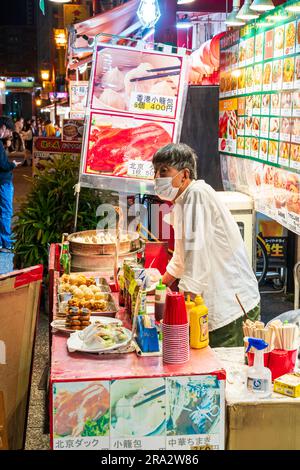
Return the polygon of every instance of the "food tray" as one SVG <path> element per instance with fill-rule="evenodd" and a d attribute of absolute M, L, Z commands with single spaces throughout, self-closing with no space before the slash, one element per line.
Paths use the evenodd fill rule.
<path fill-rule="evenodd" d="M 68 236 L 68 240 L 70 244 L 70 248 L 73 255 L 114 255 L 116 250 L 116 244 L 114 243 L 95 244 L 78 242 L 74 239 L 77 237 L 92 236 L 96 236 L 99 231 L 93 230 L 86 231 L 78 232 L 72 234 Z M 136 232 L 128 232 L 122 231 L 121 234 L 127 234 L 131 240 L 120 241 L 119 246 L 119 254 L 127 253 L 136 249 L 139 247 L 139 234 Z M 107 232 L 115 235 L 116 232 L 113 230 L 108 230 Z"/>
<path fill-rule="evenodd" d="M 106 297 L 105 299 L 108 303 L 108 309 L 105 311 L 97 311 L 91 310 L 91 315 L 93 316 L 97 316 L 101 315 L 109 317 L 115 317 L 118 310 L 115 302 L 113 297 L 110 293 L 106 293 Z M 62 303 L 58 302 L 58 311 L 59 311 L 61 315 L 63 312 L 62 307 Z"/>
<path fill-rule="evenodd" d="M 57 331 L 62 333 L 71 334 L 75 331 L 65 326 L 65 320 L 61 319 L 56 319 L 52 321 L 51 326 L 53 330 L 51 331 L 55 332 Z M 90 323 L 93 324 L 100 320 L 104 323 L 118 323 L 122 325 L 121 321 L 113 318 L 107 317 L 99 317 L 91 316 L 90 319 Z"/>

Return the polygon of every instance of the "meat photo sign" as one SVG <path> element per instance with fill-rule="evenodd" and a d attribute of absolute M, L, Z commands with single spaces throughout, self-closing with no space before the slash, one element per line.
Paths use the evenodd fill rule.
<path fill-rule="evenodd" d="M 112 189 L 117 187 L 111 181 L 118 179 L 118 189 L 122 191 L 122 181 L 127 180 L 127 185 L 134 181 L 153 181 L 152 157 L 159 148 L 171 142 L 175 142 L 179 139 L 187 89 L 186 84 L 187 64 L 185 56 L 166 54 L 151 50 L 144 50 L 128 47 L 97 44 L 94 54 L 94 64 L 89 87 L 88 109 L 86 115 L 86 125 L 81 166 L 81 180 L 94 181 L 90 177 L 99 179 L 105 178 L 105 187 Z"/>

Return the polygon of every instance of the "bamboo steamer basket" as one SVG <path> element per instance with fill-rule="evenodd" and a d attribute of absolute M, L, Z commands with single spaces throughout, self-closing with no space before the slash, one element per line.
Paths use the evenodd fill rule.
<path fill-rule="evenodd" d="M 110 255 L 89 255 L 85 253 L 80 254 L 71 252 L 71 272 L 108 272 L 113 271 L 116 260 L 115 253 Z M 125 258 L 131 258 L 135 261 L 137 254 L 144 250 L 144 245 L 141 239 L 139 243 L 138 249 L 124 253 L 123 253 L 118 256 L 118 267 L 122 267 Z"/>
<path fill-rule="evenodd" d="M 72 234 L 68 236 L 68 240 L 70 244 L 70 249 L 72 256 L 77 255 L 86 255 L 90 256 L 97 255 L 115 255 L 116 249 L 116 243 L 106 243 L 102 244 L 77 242 L 76 239 L 78 237 L 91 236 L 95 236 L 102 232 L 107 232 L 116 235 L 116 231 L 112 230 L 103 231 L 89 230 L 87 231 L 77 232 Z M 133 251 L 139 248 L 139 234 L 136 232 L 126 232 L 122 231 L 121 236 L 125 234 L 129 236 L 129 240 L 119 242 L 119 254 L 125 254 L 129 252 Z"/>

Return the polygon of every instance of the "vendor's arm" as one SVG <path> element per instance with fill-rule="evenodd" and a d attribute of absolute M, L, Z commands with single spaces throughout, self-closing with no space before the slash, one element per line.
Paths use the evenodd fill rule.
<path fill-rule="evenodd" d="M 180 289 L 186 292 L 199 293 L 204 293 L 209 286 L 209 281 L 211 269 L 210 254 L 213 248 L 211 245 L 212 236 L 214 211 L 209 200 L 203 200 L 206 198 L 201 193 L 194 191 L 189 194 L 184 207 L 184 221 L 185 233 L 184 256 L 185 270 L 179 285 Z"/>
<path fill-rule="evenodd" d="M 0 146 L 0 172 L 8 172 L 12 170 L 16 167 L 16 164 L 9 161 L 6 154 L 6 153 L 1 141 Z"/>
<path fill-rule="evenodd" d="M 162 283 L 168 286 L 170 286 L 175 282 L 177 278 L 168 273 L 168 271 L 166 271 L 162 278 Z"/>

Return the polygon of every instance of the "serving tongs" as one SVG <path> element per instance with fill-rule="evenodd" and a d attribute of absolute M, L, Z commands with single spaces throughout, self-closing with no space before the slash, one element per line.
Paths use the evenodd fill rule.
<path fill-rule="evenodd" d="M 116 225 L 116 246 L 114 260 L 114 282 L 117 292 L 119 289 L 118 278 L 119 266 L 118 266 L 120 247 L 120 226 L 122 226 L 123 219 L 123 215 L 122 210 L 119 206 L 114 206 L 114 210 L 115 210 L 117 216 Z"/>

